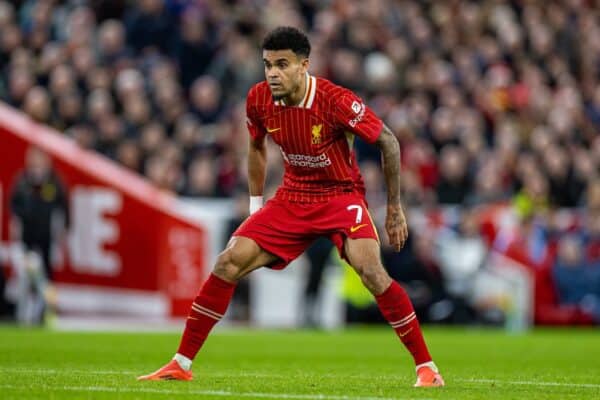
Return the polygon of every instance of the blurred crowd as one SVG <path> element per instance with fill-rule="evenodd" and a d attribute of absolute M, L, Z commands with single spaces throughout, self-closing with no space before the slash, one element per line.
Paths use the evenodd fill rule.
<path fill-rule="evenodd" d="M 549 1 L 343 1 L 191 0 L 91 1 L 25 0 L 0 3 L 0 98 L 71 137 L 82 146 L 91 148 L 142 174 L 164 189 L 188 196 L 229 196 L 244 180 L 244 98 L 249 87 L 263 77 L 259 45 L 265 32 L 279 24 L 297 25 L 309 32 L 313 47 L 311 72 L 358 91 L 396 133 L 402 142 L 405 201 L 411 204 L 473 204 L 503 200 L 515 196 L 521 207 L 579 206 L 588 183 L 596 178 L 600 159 L 600 84 L 600 28 L 598 2 L 581 0 Z M 378 159 L 377 152 L 360 145 L 361 160 Z"/>
<path fill-rule="evenodd" d="M 53 126 L 85 148 L 93 149 L 143 175 L 160 188 L 180 195 L 206 197 L 233 196 L 246 185 L 245 95 L 250 86 L 264 78 L 259 45 L 265 32 L 279 25 L 295 25 L 308 32 L 313 47 L 310 72 L 357 91 L 398 136 L 402 150 L 402 188 L 405 205 L 427 208 L 455 204 L 468 211 L 478 205 L 501 202 L 514 205 L 521 229 L 510 240 L 501 234 L 505 251 L 514 238 L 536 231 L 529 227 L 542 227 L 546 238 L 553 231 L 558 241 L 549 264 L 556 265 L 554 280 L 570 280 L 569 265 L 585 263 L 591 271 L 600 268 L 598 251 L 593 258 L 575 250 L 600 236 L 600 35 L 600 0 L 481 0 L 416 1 L 402 0 L 139 0 L 44 0 L 0 1 L 0 99 L 26 112 L 34 120 Z M 359 142 L 357 148 L 373 210 L 386 203 L 377 150 Z M 278 184 L 283 164 L 274 147 L 268 165 L 268 185 Z M 577 224 L 559 225 L 556 210 L 564 207 L 580 209 Z M 410 254 L 427 257 L 427 244 L 416 231 Z M 490 250 L 498 238 L 486 241 L 479 229 L 467 224 Z M 580 287 L 600 282 L 595 276 L 579 283 Z M 464 235 L 460 222 L 453 231 Z"/>

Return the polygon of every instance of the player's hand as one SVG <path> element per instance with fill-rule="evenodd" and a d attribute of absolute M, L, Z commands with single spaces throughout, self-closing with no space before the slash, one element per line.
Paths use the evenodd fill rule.
<path fill-rule="evenodd" d="M 400 251 L 404 245 L 408 237 L 408 229 L 406 220 L 401 204 L 395 204 L 393 205 L 388 205 L 385 226 L 389 239 L 390 244 L 395 251 Z"/>

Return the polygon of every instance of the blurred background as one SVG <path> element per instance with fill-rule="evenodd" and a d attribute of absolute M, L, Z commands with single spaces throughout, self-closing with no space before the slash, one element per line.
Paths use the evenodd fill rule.
<path fill-rule="evenodd" d="M 160 326 L 184 316 L 197 288 L 232 231 L 247 216 L 245 98 L 248 88 L 264 78 L 259 43 L 266 32 L 279 25 L 297 26 L 308 32 L 312 45 L 310 72 L 356 91 L 396 134 L 402 149 L 402 189 L 411 237 L 400 254 L 383 245 L 383 260 L 391 275 L 406 287 L 422 322 L 495 325 L 519 332 L 533 325 L 595 325 L 600 317 L 600 0 L 527 1 L 275 0 L 144 0 L 0 1 L 0 265 L 0 312 L 5 320 L 34 324 L 142 320 Z M 258 271 L 241 285 L 228 315 L 228 322 L 261 326 L 339 327 L 347 323 L 376 323 L 382 321 L 370 295 L 361 287 L 354 273 L 335 256 L 328 241 L 319 241 L 284 272 Z M 369 207 L 382 233 L 386 197 L 378 150 L 358 141 L 356 148 L 367 187 Z M 270 144 L 266 197 L 279 185 L 284 167 L 277 147 Z"/>

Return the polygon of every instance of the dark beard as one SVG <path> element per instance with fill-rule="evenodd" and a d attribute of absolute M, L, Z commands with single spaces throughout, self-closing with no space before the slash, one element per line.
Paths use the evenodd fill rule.
<path fill-rule="evenodd" d="M 287 96 L 285 94 L 277 95 L 272 94 L 272 97 L 274 101 L 278 101 L 281 100 Z"/>

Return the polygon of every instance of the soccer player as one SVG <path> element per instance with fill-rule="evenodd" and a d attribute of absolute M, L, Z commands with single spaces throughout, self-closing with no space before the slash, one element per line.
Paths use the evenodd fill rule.
<path fill-rule="evenodd" d="M 353 137 L 358 136 L 380 149 L 387 188 L 387 213 L 385 225 L 391 246 L 399 252 L 408 236 L 407 226 L 400 199 L 400 145 L 388 127 L 351 91 L 308 73 L 310 46 L 308 38 L 296 28 L 279 27 L 267 34 L 262 45 L 266 80 L 251 88 L 247 97 L 247 125 L 250 135 L 248 161 L 248 172 L 251 216 L 235 231 L 225 250 L 219 255 L 211 275 L 206 280 L 192 305 L 177 353 L 169 363 L 153 373 L 137 378 L 141 380 L 192 380 L 191 364 L 213 327 L 224 315 L 239 280 L 252 271 L 263 266 L 280 270 L 297 257 L 318 237 L 327 236 L 358 274 L 364 284 L 374 296 L 383 315 L 414 359 L 417 376 L 416 386 L 443 386 L 444 382 L 429 353 L 411 303 L 404 289 L 388 275 L 382 264 L 379 239 L 364 198 L 364 186 L 353 150 Z M 279 146 L 285 163 L 283 183 L 273 198 L 263 205 L 267 135 Z"/>

